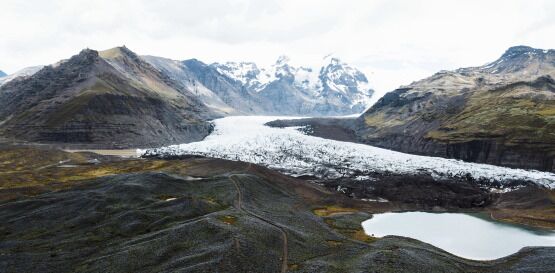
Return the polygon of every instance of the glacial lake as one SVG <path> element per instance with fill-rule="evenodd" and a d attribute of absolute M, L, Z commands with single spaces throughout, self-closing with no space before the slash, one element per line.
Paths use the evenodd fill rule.
<path fill-rule="evenodd" d="M 545 230 L 531 229 L 521 226 L 502 223 L 488 219 L 479 214 L 448 213 L 405 212 L 403 213 L 390 213 L 376 214 L 370 219 L 361 223 L 366 234 L 381 237 L 389 235 L 395 235 L 413 238 L 428 243 L 460 257 L 477 260 L 488 260 L 500 258 L 514 253 L 527 246 L 555 246 L 555 232 Z"/>

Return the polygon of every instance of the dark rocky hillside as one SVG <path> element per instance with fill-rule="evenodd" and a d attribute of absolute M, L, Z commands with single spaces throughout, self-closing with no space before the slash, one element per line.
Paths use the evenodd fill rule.
<path fill-rule="evenodd" d="M 311 183 L 286 176 L 252 164 L 205 158 L 194 158 L 175 160 L 145 159 L 116 159 L 85 153 L 70 153 L 45 149 L 0 147 L 0 222 L 0 268 L 5 272 L 289 272 L 551 272 L 555 265 L 555 251 L 551 248 L 526 248 L 513 255 L 493 261 L 474 261 L 460 258 L 432 246 L 413 239 L 393 236 L 374 238 L 363 233 L 360 223 L 369 218 L 371 213 L 397 209 L 395 203 L 380 203 L 360 202 Z M 60 160 L 74 167 L 60 167 Z M 92 163 L 93 157 L 101 160 Z"/>
<path fill-rule="evenodd" d="M 30 77 L 17 78 L 0 87 L 0 134 L 3 138 L 44 143 L 59 143 L 77 145 L 92 145 L 96 147 L 145 147 L 200 140 L 210 132 L 211 126 L 206 120 L 215 116 L 210 110 L 184 87 L 150 65 L 126 48 L 122 47 L 100 52 L 87 49 L 72 57 L 55 65 L 45 67 Z"/>
<path fill-rule="evenodd" d="M 555 170 L 555 50 L 544 50 L 521 46 L 508 49 L 502 57 L 492 63 L 479 67 L 464 68 L 453 71 L 442 71 L 430 77 L 402 87 L 387 94 L 359 118 L 356 130 L 359 140 L 373 145 L 410 153 L 445 157 L 512 167 L 527 168 L 551 171 Z"/>

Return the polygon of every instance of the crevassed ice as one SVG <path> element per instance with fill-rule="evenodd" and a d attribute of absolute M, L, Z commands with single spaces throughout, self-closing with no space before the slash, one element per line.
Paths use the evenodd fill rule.
<path fill-rule="evenodd" d="M 493 182 L 503 182 L 517 180 L 525 180 L 534 182 L 551 188 L 555 188 L 555 174 L 546 172 L 508 168 L 490 165 L 464 162 L 457 160 L 407 154 L 362 144 L 331 140 L 305 135 L 294 128 L 273 128 L 263 125 L 267 122 L 281 118 L 288 119 L 292 117 L 247 116 L 236 116 L 214 120 L 215 128 L 214 132 L 202 141 L 147 150 L 139 150 L 139 154 L 176 155 L 189 154 L 249 162 L 263 165 L 289 173 L 297 175 L 308 174 L 331 177 L 347 173 L 388 172 L 398 174 L 413 174 L 424 173 L 431 174 L 435 177 L 453 177 L 469 175 L 475 179 L 483 179 Z"/>

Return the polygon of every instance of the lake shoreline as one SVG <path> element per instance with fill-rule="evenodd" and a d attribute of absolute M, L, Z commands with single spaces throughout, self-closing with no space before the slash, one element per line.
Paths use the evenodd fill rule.
<path fill-rule="evenodd" d="M 394 236 L 410 237 L 433 245 L 460 257 L 476 260 L 492 260 L 502 258 L 516 253 L 524 247 L 535 246 L 555 246 L 555 232 L 539 229 L 533 229 L 518 225 L 499 222 L 478 213 L 425 212 L 390 212 L 375 215 L 361 224 L 366 234 L 377 237 Z"/>

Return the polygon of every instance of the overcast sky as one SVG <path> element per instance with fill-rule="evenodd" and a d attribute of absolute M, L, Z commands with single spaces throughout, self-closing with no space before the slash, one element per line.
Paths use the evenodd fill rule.
<path fill-rule="evenodd" d="M 480 65 L 498 58 L 508 47 L 521 44 L 541 48 L 555 48 L 555 1 L 465 0 L 456 1 L 440 0 L 436 1 L 348 0 L 313 1 L 291 0 L 235 0 L 231 1 L 191 0 L 131 0 L 127 1 L 105 0 L 54 0 L 50 1 L 28 0 L 24 1 L 0 0 L 0 69 L 10 73 L 27 66 L 52 63 L 78 53 L 82 48 L 103 49 L 124 45 L 138 53 L 178 59 L 196 58 L 208 63 L 219 61 L 254 61 L 264 65 L 273 63 L 279 55 L 288 55 L 294 63 L 312 65 L 317 64 L 324 55 L 333 54 L 354 65 L 366 73 L 374 87 L 381 93 L 430 75 L 438 70 Z"/>

